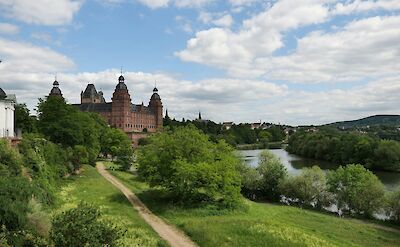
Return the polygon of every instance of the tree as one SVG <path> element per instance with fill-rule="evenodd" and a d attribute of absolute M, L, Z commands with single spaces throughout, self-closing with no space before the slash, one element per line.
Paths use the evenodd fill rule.
<path fill-rule="evenodd" d="M 375 168 L 394 171 L 400 171 L 400 142 L 391 140 L 383 140 L 379 141 L 378 146 L 375 150 L 374 154 L 375 156 Z"/>
<path fill-rule="evenodd" d="M 310 207 L 315 207 L 320 209 L 324 206 L 330 206 L 332 198 L 332 194 L 328 192 L 327 187 L 326 178 L 324 173 L 318 166 L 314 166 L 311 168 L 303 168 L 300 175 L 296 176 L 291 176 L 281 182 L 280 186 L 282 193 L 288 201 L 298 203 L 298 204 Z"/>
<path fill-rule="evenodd" d="M 400 223 L 400 187 L 398 187 L 395 191 L 390 193 L 388 197 L 388 201 L 387 208 L 386 207 L 387 214 L 390 218 L 392 220 L 398 223 Z"/>
<path fill-rule="evenodd" d="M 73 147 L 76 145 L 81 145 L 85 147 L 88 153 L 89 160 L 89 164 L 93 165 L 100 151 L 100 136 L 105 130 L 101 127 L 105 125 L 99 123 L 100 119 L 97 115 L 81 112 L 71 105 L 67 105 L 64 99 L 56 97 L 49 97 L 45 100 L 40 100 L 38 107 L 39 118 L 38 123 L 39 131 L 47 137 L 52 142 L 61 144 L 67 147 Z"/>
<path fill-rule="evenodd" d="M 363 215 L 370 217 L 381 208 L 385 190 L 383 185 L 379 179 L 371 172 L 359 164 L 351 164 L 344 167 L 340 167 L 335 171 L 328 172 L 328 183 L 329 191 L 335 194 L 334 198 L 338 207 L 338 209 L 344 212 L 354 213 Z"/>
<path fill-rule="evenodd" d="M 52 221 L 52 227 L 50 235 L 51 240 L 53 241 L 56 247 L 79 246 L 116 246 L 116 242 L 121 236 L 121 231 L 115 227 L 106 223 L 100 219 L 101 214 L 100 214 L 99 210 L 88 204 L 84 203 L 80 203 L 76 208 L 74 208 L 55 216 Z"/>
<path fill-rule="evenodd" d="M 15 121 L 16 127 L 17 129 L 21 129 L 23 133 L 28 133 L 35 132 L 36 130 L 36 118 L 31 116 L 30 117 L 30 112 L 26 105 L 27 104 L 16 104 L 15 107 Z"/>
<path fill-rule="evenodd" d="M 266 150 L 260 153 L 259 163 L 257 169 L 261 175 L 260 188 L 265 197 L 269 200 L 275 201 L 279 201 L 281 193 L 278 185 L 283 178 L 284 180 L 287 175 L 287 170 L 279 159 L 274 155 L 270 152 Z"/>
<path fill-rule="evenodd" d="M 176 199 L 182 202 L 208 202 L 220 204 L 226 206 L 236 206 L 240 199 L 240 176 L 237 170 L 238 159 L 234 154 L 232 148 L 223 141 L 217 143 L 211 142 L 207 136 L 190 124 L 188 127 L 179 127 L 172 131 L 165 131 L 149 137 L 149 144 L 140 147 L 137 160 L 138 164 L 138 173 L 152 186 L 161 186 L 168 190 Z"/>

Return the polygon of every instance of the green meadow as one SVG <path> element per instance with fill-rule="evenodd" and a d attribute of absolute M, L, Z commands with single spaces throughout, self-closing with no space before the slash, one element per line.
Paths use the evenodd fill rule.
<path fill-rule="evenodd" d="M 81 174 L 70 177 L 62 182 L 59 187 L 59 191 L 57 194 L 58 200 L 57 205 L 52 214 L 58 213 L 77 206 L 80 201 L 85 201 L 100 208 L 102 214 L 102 218 L 106 221 L 127 230 L 123 238 L 120 242 L 120 246 L 168 246 L 152 229 L 137 213 L 122 193 L 101 176 L 94 167 L 85 165 Z"/>
<path fill-rule="evenodd" d="M 400 229 L 377 224 L 370 221 L 365 221 L 354 219 L 346 219 L 327 214 L 294 207 L 264 203 L 257 203 L 246 200 L 247 210 L 223 211 L 210 207 L 200 206 L 190 208 L 174 205 L 164 198 L 161 191 L 151 189 L 131 173 L 116 171 L 110 171 L 143 200 L 142 201 L 155 213 L 170 223 L 180 228 L 200 246 L 210 247 L 239 246 L 355 246 L 400 246 Z"/>

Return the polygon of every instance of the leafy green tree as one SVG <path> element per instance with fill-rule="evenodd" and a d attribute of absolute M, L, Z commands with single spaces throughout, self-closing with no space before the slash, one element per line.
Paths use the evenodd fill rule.
<path fill-rule="evenodd" d="M 55 216 L 52 221 L 52 227 L 50 237 L 56 247 L 83 246 L 116 246 L 116 242 L 121 236 L 121 231 L 115 227 L 99 219 L 101 215 L 99 210 L 88 204 L 84 203 L 80 203 L 77 208 L 74 208 Z"/>
<path fill-rule="evenodd" d="M 240 199 L 240 176 L 237 170 L 238 160 L 230 146 L 223 142 L 214 143 L 209 140 L 208 136 L 204 134 L 193 126 L 190 125 L 186 127 L 179 127 L 172 131 L 165 131 L 149 137 L 149 144 L 140 147 L 137 160 L 138 164 L 138 173 L 153 186 L 161 186 L 165 188 L 178 200 L 182 202 L 186 201 L 191 202 L 207 201 L 213 203 L 220 203 L 225 206 L 236 206 Z"/>
<path fill-rule="evenodd" d="M 328 172 L 328 186 L 330 191 L 335 194 L 334 198 L 339 209 L 345 212 L 354 213 L 370 217 L 381 208 L 385 192 L 384 186 L 378 178 L 371 172 L 362 166 L 360 165 L 351 164 L 344 167 L 340 167 L 335 171 Z"/>
<path fill-rule="evenodd" d="M 71 105 L 67 105 L 64 99 L 55 97 L 49 97 L 45 100 L 40 100 L 38 107 L 39 118 L 38 123 L 39 131 L 45 135 L 50 141 L 61 144 L 68 147 L 73 147 L 76 145 L 80 145 L 85 146 L 88 153 L 89 160 L 89 164 L 94 165 L 97 157 L 100 151 L 100 136 L 104 129 L 100 127 L 103 125 L 99 123 L 100 119 L 97 115 L 81 112 Z"/>
<path fill-rule="evenodd" d="M 242 184 L 241 192 L 245 197 L 250 199 L 253 200 L 257 200 L 264 197 L 263 193 L 261 189 L 261 183 L 262 177 L 258 169 L 253 167 L 243 161 L 239 163 L 238 169 L 241 176 L 241 186 Z"/>
<path fill-rule="evenodd" d="M 280 159 L 270 152 L 266 150 L 260 153 L 259 162 L 257 169 L 261 175 L 261 179 L 260 183 L 262 192 L 268 200 L 279 201 L 281 193 L 280 194 L 279 184 L 281 180 L 287 176 L 287 171 Z"/>
<path fill-rule="evenodd" d="M 388 201 L 386 211 L 387 211 L 387 215 L 391 218 L 390 219 L 398 223 L 400 223 L 400 187 L 398 187 L 395 191 L 390 193 L 388 197 Z"/>
<path fill-rule="evenodd" d="M 72 158 L 72 162 L 75 171 L 80 169 L 82 166 L 82 164 L 89 164 L 89 154 L 85 146 L 81 145 L 75 145 L 73 148 Z"/>
<path fill-rule="evenodd" d="M 374 154 L 375 156 L 375 168 L 384 169 L 382 170 L 400 171 L 400 142 L 391 140 L 380 140 Z"/>
<path fill-rule="evenodd" d="M 281 181 L 280 187 L 283 194 L 287 200 L 309 207 L 315 207 L 320 209 L 324 206 L 329 206 L 331 203 L 333 195 L 330 193 L 328 191 L 326 178 L 324 173 L 318 166 L 314 166 L 311 168 L 303 168 L 300 175 L 296 176 L 291 176 L 286 179 Z"/>
<path fill-rule="evenodd" d="M 26 105 L 27 104 L 16 104 L 15 107 L 15 119 L 16 127 L 17 129 L 21 129 L 23 133 L 28 133 L 35 132 L 36 130 L 36 121 L 37 121 L 35 117 L 30 116 L 30 112 Z"/>

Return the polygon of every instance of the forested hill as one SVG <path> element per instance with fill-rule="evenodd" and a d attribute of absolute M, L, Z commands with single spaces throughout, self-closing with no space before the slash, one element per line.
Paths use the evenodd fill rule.
<path fill-rule="evenodd" d="M 342 128 L 353 128 L 357 127 L 376 126 L 380 125 L 391 126 L 400 126 L 400 115 L 373 115 L 375 116 L 371 116 L 357 120 L 347 121 L 338 122 L 325 125 L 326 126 Z"/>

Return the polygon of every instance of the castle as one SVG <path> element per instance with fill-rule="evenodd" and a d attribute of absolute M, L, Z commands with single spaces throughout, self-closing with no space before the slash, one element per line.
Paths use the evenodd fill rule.
<path fill-rule="evenodd" d="M 100 114 L 110 126 L 118 128 L 124 131 L 131 139 L 134 145 L 138 145 L 138 140 L 144 137 L 149 133 L 153 133 L 162 130 L 163 122 L 163 106 L 156 86 L 153 90 L 153 93 L 147 107 L 143 103 L 138 105 L 132 103 L 123 74 L 119 78 L 113 94 L 111 102 L 106 102 L 101 91 L 97 91 L 94 84 L 88 84 L 85 90 L 81 92 L 81 104 L 72 104 L 83 112 L 94 112 Z M 63 97 L 59 87 L 59 83 L 55 80 L 49 96 L 58 97 Z"/>

